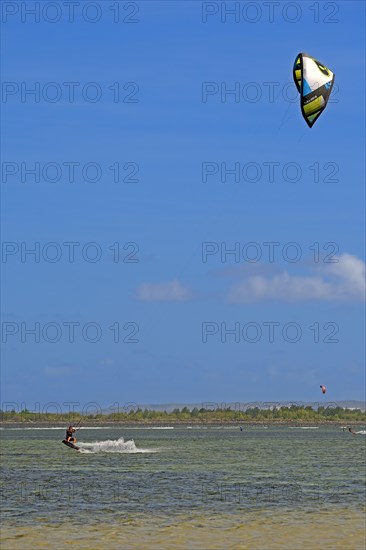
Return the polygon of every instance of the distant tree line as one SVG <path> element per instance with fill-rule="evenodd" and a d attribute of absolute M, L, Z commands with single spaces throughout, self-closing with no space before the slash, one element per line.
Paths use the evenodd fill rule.
<path fill-rule="evenodd" d="M 248 408 L 244 410 L 236 410 L 229 408 L 221 408 L 209 409 L 196 407 L 190 410 L 186 406 L 181 409 L 177 408 L 170 412 L 136 408 L 124 412 L 116 411 L 108 413 L 82 415 L 76 412 L 52 413 L 31 412 L 26 409 L 19 412 L 14 410 L 6 411 L 0 411 L 0 419 L 4 422 L 62 422 L 75 424 L 79 422 L 117 422 L 149 424 L 170 422 L 175 423 L 223 423 L 268 422 L 312 422 L 321 421 L 353 423 L 358 422 L 366 423 L 366 412 L 359 409 L 347 409 L 337 406 L 320 406 L 316 409 L 310 406 L 291 405 L 264 409 L 257 407 Z"/>

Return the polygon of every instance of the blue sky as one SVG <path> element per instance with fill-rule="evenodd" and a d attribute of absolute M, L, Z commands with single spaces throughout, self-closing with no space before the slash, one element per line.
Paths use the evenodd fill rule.
<path fill-rule="evenodd" d="M 265 2 L 256 13 L 241 1 L 238 22 L 220 12 L 221 2 L 119 2 L 120 22 L 113 22 L 112 2 L 98 2 L 100 21 L 84 21 L 79 7 L 72 24 L 65 9 L 53 24 L 54 11 L 40 13 L 39 22 L 21 11 L 21 3 L 10 2 L 3 17 L 3 94 L 2 101 L 3 171 L 2 175 L 3 303 L 2 401 L 28 404 L 73 401 L 108 404 L 173 402 L 317 400 L 320 384 L 327 384 L 329 400 L 364 398 L 364 196 L 364 2 L 318 2 L 319 13 L 315 13 L 312 2 L 295 3 L 297 12 L 283 1 L 270 22 Z M 311 130 L 302 119 L 291 70 L 297 52 L 308 52 L 336 73 L 336 84 L 330 104 Z M 220 91 L 238 86 L 240 96 L 220 96 Z M 222 170 L 239 168 L 239 182 Z M 113 181 L 115 163 L 120 163 L 120 182 Z M 39 97 L 21 92 L 39 85 Z M 25 172 L 39 163 L 39 178 Z M 24 250 L 39 247 L 39 258 L 26 254 Z M 75 82 L 72 102 L 65 82 Z M 208 82 L 215 93 L 202 97 Z M 204 23 L 203 12 L 217 9 Z M 266 243 L 275 243 L 272 258 Z M 202 170 L 214 172 L 203 181 Z M 70 163 L 74 163 L 74 179 L 70 177 Z M 121 331 L 115 343 L 117 322 Z M 39 335 L 25 333 L 33 327 Z M 235 247 L 238 254 L 224 254 Z M 270 182 L 269 165 L 274 171 Z"/>

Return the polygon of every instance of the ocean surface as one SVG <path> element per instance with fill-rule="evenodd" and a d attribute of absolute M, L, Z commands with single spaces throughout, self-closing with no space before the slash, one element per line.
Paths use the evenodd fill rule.
<path fill-rule="evenodd" d="M 81 429 L 77 434 L 80 453 L 63 445 L 64 430 L 59 428 L 4 428 L 0 430 L 2 444 L 1 549 L 131 549 L 232 549 L 265 550 L 288 549 L 364 550 L 366 533 L 365 516 L 365 464 L 366 434 L 364 425 L 354 428 L 361 433 L 355 436 L 337 427 L 245 426 L 242 432 L 238 427 L 129 427 L 117 426 Z"/>

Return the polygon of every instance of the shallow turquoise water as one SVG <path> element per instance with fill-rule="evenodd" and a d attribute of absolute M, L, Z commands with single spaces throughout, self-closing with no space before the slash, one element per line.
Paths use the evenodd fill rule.
<path fill-rule="evenodd" d="M 1 431 L 3 455 L 2 517 L 3 527 L 14 529 L 35 526 L 70 525 L 105 529 L 107 525 L 134 522 L 149 524 L 149 530 L 160 527 L 165 518 L 179 517 L 179 523 L 207 518 L 235 518 L 237 522 L 262 513 L 273 518 L 295 513 L 302 523 L 314 522 L 314 513 L 332 513 L 333 523 L 344 521 L 344 513 L 359 512 L 365 505 L 365 435 L 354 436 L 335 427 L 321 427 L 317 430 L 285 427 L 245 427 L 243 433 L 236 427 L 175 428 L 170 430 L 117 427 L 81 430 L 77 435 L 84 452 L 76 452 L 61 444 L 64 430 L 48 429 L 5 429 Z"/>

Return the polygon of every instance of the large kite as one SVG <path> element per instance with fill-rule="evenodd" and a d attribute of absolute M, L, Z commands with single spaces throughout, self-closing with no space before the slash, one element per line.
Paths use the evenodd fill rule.
<path fill-rule="evenodd" d="M 301 109 L 303 116 L 309 127 L 311 128 L 325 108 L 329 99 L 335 78 L 335 74 L 314 58 L 305 53 L 300 53 L 296 58 L 293 70 L 293 77 L 298 90 L 300 94 Z"/>

